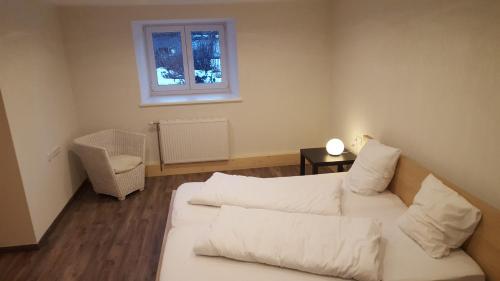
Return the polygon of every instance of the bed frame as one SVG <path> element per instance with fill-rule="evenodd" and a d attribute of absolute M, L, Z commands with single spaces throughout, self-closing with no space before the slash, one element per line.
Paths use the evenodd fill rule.
<path fill-rule="evenodd" d="M 487 280 L 497 281 L 500 280 L 500 211 L 492 207 L 483 201 L 464 191 L 452 183 L 436 175 L 441 180 L 448 186 L 464 197 L 472 204 L 481 210 L 482 214 L 482 218 L 476 230 L 469 240 L 464 244 L 463 248 L 481 267 L 485 273 Z M 421 183 L 430 172 L 411 159 L 405 156 L 401 156 L 398 163 L 393 179 L 388 188 L 395 194 L 399 196 L 406 205 L 411 205 L 415 195 L 420 189 Z"/>
<path fill-rule="evenodd" d="M 500 211 L 472 195 L 466 192 L 447 180 L 435 175 L 447 185 L 465 198 L 472 204 L 481 210 L 482 214 L 482 218 L 475 232 L 466 242 L 463 247 L 464 251 L 468 253 L 480 266 L 486 275 L 486 280 L 493 281 L 500 281 Z M 400 157 L 393 179 L 388 188 L 395 194 L 407 205 L 411 205 L 415 195 L 420 189 L 421 183 L 425 178 L 431 172 L 404 155 Z M 165 235 L 163 243 L 165 244 L 167 235 L 171 225 L 170 220 L 172 205 L 175 193 L 172 193 L 171 202 L 169 213 L 169 218 L 166 226 Z M 157 281 L 159 278 L 161 260 L 160 261 L 157 274 Z M 372 137 L 364 136 L 364 143 Z M 162 250 L 161 257 L 163 256 L 164 244 Z"/>
<path fill-rule="evenodd" d="M 500 211 L 494 208 L 470 194 L 464 191 L 449 181 L 433 174 L 445 184 L 469 201 L 473 205 L 481 210 L 482 217 L 476 230 L 472 236 L 468 239 L 462 247 L 465 252 L 470 256 L 479 264 L 486 275 L 486 280 L 495 281 L 500 281 Z M 388 188 L 395 194 L 409 207 L 420 188 L 421 183 L 431 172 L 413 160 L 403 155 L 399 159 L 394 176 Z M 364 135 L 362 140 L 361 147 L 370 139 L 373 138 L 368 135 Z"/>
<path fill-rule="evenodd" d="M 176 190 L 173 190 L 170 197 L 169 209 L 168 210 L 167 220 L 163 236 L 162 244 L 160 254 L 159 260 L 158 262 L 156 276 L 155 281 L 159 281 L 160 279 L 161 267 L 163 263 L 163 257 L 168 234 L 170 230 L 172 227 L 172 213 L 174 200 L 175 198 Z"/>

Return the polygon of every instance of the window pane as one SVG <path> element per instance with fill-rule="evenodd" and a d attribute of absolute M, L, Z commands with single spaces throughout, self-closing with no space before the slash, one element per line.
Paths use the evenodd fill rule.
<path fill-rule="evenodd" d="M 159 86 L 178 85 L 183 85 L 186 83 L 184 73 L 183 56 L 182 51 L 181 32 L 153 32 L 152 37 L 156 68 L 157 78 L 157 82 Z"/>
<path fill-rule="evenodd" d="M 195 82 L 198 84 L 202 84 L 221 83 L 222 81 L 221 59 L 220 48 L 220 40 L 219 42 L 220 35 L 218 31 L 191 31 L 193 56 L 195 77 Z"/>

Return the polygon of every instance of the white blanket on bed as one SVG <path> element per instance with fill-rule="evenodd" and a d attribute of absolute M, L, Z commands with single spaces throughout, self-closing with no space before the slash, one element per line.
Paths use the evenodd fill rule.
<path fill-rule="evenodd" d="M 362 281 L 380 281 L 380 272 L 381 258 L 379 253 L 381 234 L 381 227 L 379 223 L 370 218 L 356 218 L 283 212 L 258 209 L 248 209 L 232 206 L 222 206 L 218 216 L 211 225 L 208 231 L 197 242 L 194 247 L 194 251 L 197 255 L 220 256 L 242 261 L 255 262 L 294 269 L 312 273 Z"/>
<path fill-rule="evenodd" d="M 220 173 L 214 173 L 205 183 L 204 187 L 190 199 L 189 204 L 217 206 L 227 205 L 238 206 L 250 208 L 269 209 L 289 212 L 308 213 L 330 215 L 341 215 L 342 177 L 333 177 L 330 183 L 312 176 L 294 177 L 261 178 L 231 175 Z"/>

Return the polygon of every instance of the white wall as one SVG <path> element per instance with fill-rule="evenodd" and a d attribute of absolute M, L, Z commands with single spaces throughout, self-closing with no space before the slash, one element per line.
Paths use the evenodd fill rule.
<path fill-rule="evenodd" d="M 386 143 L 402 148 L 403 152 L 432 170 L 495 206 L 500 207 L 499 139 L 500 135 L 500 1 L 484 0 L 474 1 L 462 0 L 424 1 L 400 0 L 354 1 L 336 0 L 332 2 L 331 27 L 332 44 L 331 117 L 332 131 L 349 142 L 357 135 L 366 133 Z"/>
<path fill-rule="evenodd" d="M 5 247 L 21 245 L 27 245 L 36 243 L 34 232 L 26 198 L 11 136 L 1 92 L 0 93 L 0 177 L 1 181 L 0 188 L 0 247 Z"/>
<path fill-rule="evenodd" d="M 77 99 L 77 108 L 83 134 L 107 128 L 120 128 L 147 133 L 149 162 L 158 160 L 155 134 L 147 124 L 154 120 L 212 117 L 226 117 L 230 120 L 231 128 L 230 144 L 232 157 L 238 157 L 296 152 L 302 147 L 323 145 L 328 136 L 329 88 L 328 39 L 328 1 L 308 1 L 301 3 L 261 3 L 201 6 L 197 5 L 167 6 L 99 7 L 66 7 L 60 9 L 65 41 L 71 68 L 73 86 Z M 139 108 L 140 96 L 131 29 L 131 20 L 162 19 L 181 19 L 225 18 L 236 19 L 240 86 L 243 102 L 237 103 L 155 107 L 149 108 Z"/>
<path fill-rule="evenodd" d="M 381 0 L 375 1 L 347 0 L 192 6 L 74 7 L 59 8 L 59 17 L 54 7 L 35 0 L 0 1 L 0 85 L 36 240 L 40 238 L 81 182 L 80 171 L 67 151 L 70 140 L 78 135 L 106 128 L 120 128 L 149 133 L 149 161 L 157 161 L 155 139 L 147 124 L 152 120 L 222 116 L 231 119 L 231 156 L 238 157 L 296 152 L 302 147 L 323 145 L 330 136 L 340 136 L 348 143 L 354 136 L 367 133 L 389 144 L 400 147 L 407 155 L 494 205 L 500 207 L 500 175 L 497 171 L 500 154 L 498 147 L 500 116 L 500 37 L 500 3 L 496 1 L 438 0 Z M 243 102 L 237 103 L 141 108 L 130 21 L 144 19 L 229 18 L 236 19 L 240 83 Z M 63 152 L 52 162 L 47 162 L 47 154 L 54 146 L 63 146 Z"/>
<path fill-rule="evenodd" d="M 75 101 L 70 84 L 70 80 L 56 9 L 42 1 L 30 0 L 0 1 L 2 14 L 0 28 L 0 86 L 2 90 L 7 115 L 25 192 L 33 225 L 35 235 L 37 242 L 81 183 L 82 178 L 67 151 L 69 141 L 78 134 L 78 128 Z M 47 159 L 47 155 L 56 145 L 63 148 L 61 154 L 50 163 Z"/>

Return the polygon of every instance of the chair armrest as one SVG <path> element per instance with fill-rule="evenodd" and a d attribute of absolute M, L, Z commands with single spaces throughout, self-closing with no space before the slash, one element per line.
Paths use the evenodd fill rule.
<path fill-rule="evenodd" d="M 83 143 L 74 140 L 73 145 L 74 143 L 73 149 L 84 163 L 84 165 L 93 166 L 98 165 L 102 166 L 103 165 L 108 169 L 112 170 L 108 152 L 104 147 Z"/>
<path fill-rule="evenodd" d="M 91 182 L 94 189 L 97 193 L 101 193 L 113 195 L 118 194 L 117 196 L 123 196 L 123 195 L 118 187 L 118 185 L 113 168 L 111 165 L 109 154 L 105 147 L 95 145 L 86 143 L 83 141 L 79 141 L 75 140 L 73 149 L 79 156 Z"/>
<path fill-rule="evenodd" d="M 108 153 L 106 148 L 103 146 L 98 145 L 87 141 L 86 139 L 82 138 L 78 138 L 73 141 L 73 148 L 77 154 L 87 151 L 93 151 L 97 152 L 98 151 L 106 153 Z"/>

